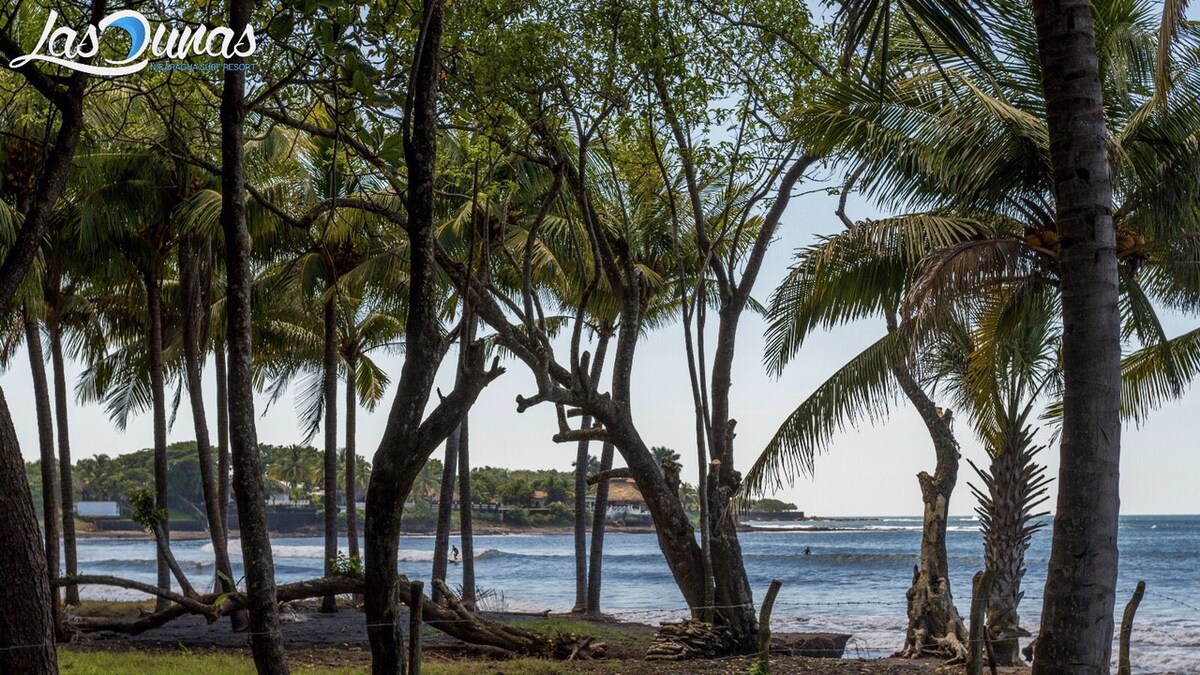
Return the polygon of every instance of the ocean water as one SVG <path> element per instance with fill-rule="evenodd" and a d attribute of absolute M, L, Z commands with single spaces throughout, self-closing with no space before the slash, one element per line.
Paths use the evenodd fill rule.
<path fill-rule="evenodd" d="M 890 655 L 902 642 L 906 621 L 905 595 L 918 557 L 921 523 L 919 518 L 819 519 L 797 523 L 749 523 L 769 529 L 741 534 L 744 557 L 757 600 L 774 577 L 784 582 L 771 620 L 773 631 L 832 632 L 851 633 L 847 656 L 877 657 Z M 1118 617 L 1139 579 L 1147 582 L 1147 593 L 1138 610 L 1131 646 L 1133 666 L 1141 673 L 1200 673 L 1200 516 L 1132 516 L 1122 518 L 1120 531 L 1121 563 L 1118 587 Z M 476 536 L 476 576 L 488 609 L 518 611 L 568 611 L 574 602 L 573 539 L 569 534 Z M 687 616 L 686 606 L 652 534 L 610 533 L 606 537 L 602 606 L 606 612 L 626 619 L 652 623 Z M 111 574 L 153 583 L 155 566 L 153 543 L 142 540 L 81 539 L 78 554 L 82 573 Z M 948 526 L 948 551 L 955 602 L 964 617 L 970 607 L 970 577 L 982 567 L 982 538 L 974 518 L 952 518 Z M 273 539 L 277 576 L 281 584 L 321 575 L 323 544 L 317 536 Z M 1022 625 L 1036 634 L 1051 536 L 1048 527 L 1035 535 L 1029 552 L 1021 613 Z M 175 542 L 174 552 L 199 588 L 212 576 L 211 545 L 202 540 Z M 407 536 L 401 541 L 401 571 L 414 578 L 428 576 L 433 546 L 432 536 Z M 138 594 L 120 589 L 84 587 L 85 598 L 130 598 Z M 237 541 L 231 542 L 236 574 L 241 576 Z M 452 564 L 450 583 L 456 585 L 461 568 Z"/>

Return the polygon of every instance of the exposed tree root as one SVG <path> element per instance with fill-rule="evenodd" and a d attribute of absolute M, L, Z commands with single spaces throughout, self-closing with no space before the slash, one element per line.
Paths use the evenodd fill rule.
<path fill-rule="evenodd" d="M 919 571 L 914 576 L 914 583 L 908 592 L 909 616 L 909 625 L 904 646 L 893 655 L 900 658 L 940 658 L 953 663 L 962 663 L 968 654 L 966 628 L 955 607 L 945 579 L 932 580 Z"/>
<path fill-rule="evenodd" d="M 570 660 L 586 660 L 604 657 L 605 645 L 589 637 L 559 633 L 549 634 L 487 620 L 470 612 L 442 581 L 436 581 L 443 596 L 443 604 L 436 604 L 427 598 L 423 600 L 422 614 L 426 623 L 466 643 L 493 647 L 524 655 Z M 191 598 L 147 584 L 111 576 L 95 575 L 75 575 L 56 579 L 56 585 L 87 584 L 121 587 L 169 599 L 176 603 L 165 610 L 130 619 L 73 617 L 67 627 L 78 632 L 108 631 L 135 635 L 161 626 L 182 616 L 202 615 L 211 623 L 223 616 L 244 609 L 246 605 L 245 593 L 207 594 Z M 331 595 L 362 594 L 365 590 L 362 578 L 335 576 L 277 586 L 278 601 L 282 603 Z M 410 583 L 401 576 L 398 582 L 400 597 L 410 598 Z"/>

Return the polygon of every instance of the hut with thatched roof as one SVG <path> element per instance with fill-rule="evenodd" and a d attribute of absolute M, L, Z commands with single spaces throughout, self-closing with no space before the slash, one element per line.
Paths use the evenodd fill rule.
<path fill-rule="evenodd" d="M 608 507 L 608 517 L 641 516 L 649 516 L 650 512 L 645 499 L 637 486 L 635 479 L 631 478 L 615 478 L 609 480 Z"/>

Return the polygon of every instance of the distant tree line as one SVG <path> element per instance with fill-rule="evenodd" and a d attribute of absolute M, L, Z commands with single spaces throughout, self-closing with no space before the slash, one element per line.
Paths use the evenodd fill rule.
<path fill-rule="evenodd" d="M 549 517 L 529 517 L 528 513 L 519 513 L 506 522 L 513 525 L 568 525 L 573 517 L 574 472 L 551 469 L 515 469 L 485 466 L 471 469 L 473 505 L 486 504 L 494 500 L 500 505 L 525 509 L 535 506 L 540 491 Z M 113 501 L 126 508 L 130 507 L 130 498 L 135 491 L 153 482 L 154 449 L 148 448 L 116 456 L 103 454 L 81 459 L 74 463 L 74 503 L 81 501 Z M 312 446 L 298 445 L 283 446 L 261 445 L 262 473 L 271 494 L 288 494 L 290 499 L 320 501 L 324 468 L 322 451 Z M 181 441 L 168 446 L 168 482 L 171 508 L 177 516 L 184 519 L 203 518 L 204 495 L 195 441 Z M 444 462 L 435 458 L 429 460 L 416 479 L 412 492 L 415 512 L 405 522 L 419 523 L 434 518 L 429 507 L 437 502 Z M 26 463 L 26 471 L 34 497 L 35 508 L 41 518 L 41 460 Z M 364 494 L 371 475 L 371 463 L 359 456 L 355 478 L 359 494 Z M 753 501 L 752 511 L 775 511 L 794 510 L 796 506 L 771 499 Z M 695 487 L 684 483 L 681 490 L 685 504 L 693 511 L 696 505 Z M 339 461 L 338 484 L 344 483 L 344 461 Z M 592 456 L 589 463 L 593 474 L 599 462 Z"/>

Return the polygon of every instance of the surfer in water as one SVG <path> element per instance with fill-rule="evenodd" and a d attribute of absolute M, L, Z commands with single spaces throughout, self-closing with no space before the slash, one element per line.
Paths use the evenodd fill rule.
<path fill-rule="evenodd" d="M 456 563 L 458 562 L 460 553 L 456 546 L 452 546 L 452 552 L 451 550 L 452 558 L 452 562 Z"/>

